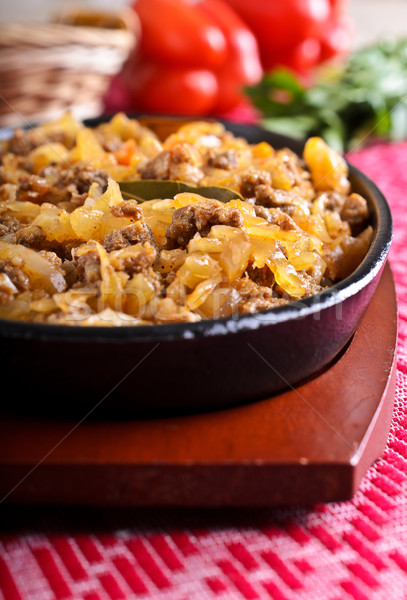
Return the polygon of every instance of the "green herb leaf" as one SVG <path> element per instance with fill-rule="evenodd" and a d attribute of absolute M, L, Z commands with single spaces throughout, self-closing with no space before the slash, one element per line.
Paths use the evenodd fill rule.
<path fill-rule="evenodd" d="M 268 117 L 262 120 L 262 125 L 265 129 L 301 140 L 307 135 L 308 131 L 312 129 L 316 124 L 316 120 L 310 115 L 303 114 L 305 115 L 297 115 L 282 117 Z"/>
<path fill-rule="evenodd" d="M 313 84 L 305 88 L 292 72 L 282 69 L 277 69 L 265 75 L 259 84 L 245 89 L 247 95 L 262 115 L 262 125 L 268 129 L 293 136 L 306 138 L 312 135 L 319 135 L 340 151 L 348 150 L 357 141 L 358 145 L 364 144 L 373 137 L 379 137 L 391 140 L 407 139 L 407 38 L 385 38 L 369 47 L 360 49 L 351 54 L 342 65 L 328 66 L 321 71 Z"/>

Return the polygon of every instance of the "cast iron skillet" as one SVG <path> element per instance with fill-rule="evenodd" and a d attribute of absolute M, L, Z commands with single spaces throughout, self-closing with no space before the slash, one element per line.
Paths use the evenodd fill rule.
<path fill-rule="evenodd" d="M 354 273 L 328 290 L 299 302 L 253 314 L 197 322 L 135 327 L 86 327 L 16 322 L 0 320 L 0 360 L 5 379 L 9 380 L 11 392 L 3 398 L 3 407 L 26 413 L 67 418 L 107 418 L 111 419 L 157 417 L 222 409 L 258 400 L 275 394 L 315 375 L 330 365 L 346 347 L 373 295 L 380 278 L 390 248 L 392 233 L 392 220 L 389 206 L 379 189 L 359 170 L 350 165 L 350 178 L 353 188 L 368 200 L 374 235 L 368 254 Z M 304 145 L 287 137 L 268 132 L 256 126 L 224 122 L 228 129 L 254 143 L 265 140 L 277 148 L 288 147 L 299 154 Z M 152 125 L 158 120 L 146 117 L 145 122 Z M 100 120 L 88 120 L 87 125 L 96 125 Z"/>

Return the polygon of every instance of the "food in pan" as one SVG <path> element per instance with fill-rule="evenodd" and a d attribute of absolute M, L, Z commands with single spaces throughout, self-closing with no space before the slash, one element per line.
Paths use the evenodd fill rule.
<path fill-rule="evenodd" d="M 0 174 L 0 318 L 65 325 L 142 325 L 195 321 L 263 311 L 312 296 L 348 276 L 363 261 L 373 236 L 366 199 L 351 190 L 346 160 L 317 136 L 307 140 L 301 157 L 288 148 L 276 149 L 266 142 L 251 143 L 233 134 L 219 121 L 197 120 L 174 127 L 174 131 L 162 139 L 137 120 L 120 113 L 91 129 L 67 113 L 57 121 L 26 130 L 17 130 L 2 144 Z"/>

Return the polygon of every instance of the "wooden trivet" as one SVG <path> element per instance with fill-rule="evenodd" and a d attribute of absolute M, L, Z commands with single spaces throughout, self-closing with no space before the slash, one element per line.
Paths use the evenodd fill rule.
<path fill-rule="evenodd" d="M 3 416 L 0 425 L 0 495 L 5 503 L 54 503 L 63 505 L 192 507 L 305 505 L 351 499 L 368 467 L 383 453 L 390 426 L 395 388 L 395 353 L 397 337 L 397 305 L 394 284 L 390 267 L 386 265 L 375 295 L 347 349 L 328 370 L 304 384 L 272 398 L 231 409 L 199 415 L 153 420 L 117 422 L 75 422 Z"/>

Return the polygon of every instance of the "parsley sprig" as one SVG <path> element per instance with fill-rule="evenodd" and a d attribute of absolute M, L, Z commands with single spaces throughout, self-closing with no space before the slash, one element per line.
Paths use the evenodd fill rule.
<path fill-rule="evenodd" d="M 293 73 L 283 68 L 267 73 L 259 84 L 246 88 L 246 93 L 260 113 L 262 126 L 270 130 L 299 138 L 320 135 L 331 146 L 341 151 L 347 151 L 374 138 L 382 138 L 394 141 L 407 139 L 407 38 L 399 39 L 383 39 L 371 46 L 354 51 L 342 65 L 329 66 L 320 71 L 313 84 L 306 87 Z"/>

